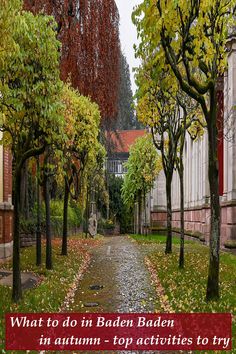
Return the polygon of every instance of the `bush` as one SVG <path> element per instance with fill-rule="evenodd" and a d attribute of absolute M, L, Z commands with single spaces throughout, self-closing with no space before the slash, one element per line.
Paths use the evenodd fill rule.
<path fill-rule="evenodd" d="M 51 203 L 51 220 L 53 233 L 57 236 L 62 235 L 63 227 L 63 213 L 64 205 L 62 200 L 52 200 Z M 80 226 L 82 217 L 81 218 L 82 213 L 80 208 L 79 207 L 76 203 L 73 202 L 68 205 L 68 231 L 78 228 Z"/>
<path fill-rule="evenodd" d="M 24 234 L 28 235 L 28 234 L 32 235 L 35 234 L 36 230 L 36 222 L 34 218 L 32 218 L 28 220 L 21 218 L 20 221 L 20 234 Z"/>
<path fill-rule="evenodd" d="M 50 205 L 51 216 L 51 220 L 52 234 L 55 236 L 61 236 L 63 229 L 63 213 L 64 205 L 63 200 L 51 200 Z M 82 212 L 80 206 L 74 202 L 70 202 L 68 206 L 68 230 L 69 232 L 76 229 L 80 226 L 82 219 Z M 32 218 L 30 221 L 23 220 L 22 223 L 26 228 L 28 224 L 29 234 L 31 229 L 29 226 L 34 224 L 34 231 L 36 231 L 37 210 L 37 206 L 35 205 Z M 41 228 L 42 232 L 45 232 L 45 206 L 42 202 L 41 211 Z"/>
<path fill-rule="evenodd" d="M 104 234 L 103 233 L 106 231 L 111 230 L 109 231 L 114 230 L 115 226 L 115 225 L 113 221 L 109 219 L 107 220 L 104 219 L 100 219 L 98 222 L 98 233 Z"/>
<path fill-rule="evenodd" d="M 121 194 L 122 186 L 124 182 L 123 178 L 119 177 L 117 177 L 114 175 L 109 175 L 109 184 L 108 182 L 109 187 L 110 209 L 110 214 L 114 220 L 116 220 L 120 225 L 120 231 L 122 234 L 129 233 L 133 233 L 133 208 L 130 208 L 125 205 L 121 197 Z"/>

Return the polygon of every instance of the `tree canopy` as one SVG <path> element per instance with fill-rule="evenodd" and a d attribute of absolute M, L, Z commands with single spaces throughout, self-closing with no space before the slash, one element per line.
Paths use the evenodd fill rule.
<path fill-rule="evenodd" d="M 158 76 L 166 67 L 170 67 L 182 90 L 193 99 L 197 101 L 201 107 L 207 124 L 209 159 L 208 167 L 211 203 L 210 257 L 207 290 L 207 300 L 219 299 L 219 268 L 220 227 L 219 175 L 217 158 L 218 142 L 218 129 L 217 124 L 218 110 L 217 93 L 219 89 L 217 85 L 220 76 L 222 76 L 227 66 L 226 43 L 229 37 L 234 21 L 235 1 L 231 0 L 194 1 L 190 0 L 145 0 L 137 6 L 133 14 L 133 20 L 137 27 L 140 43 L 135 52 L 144 62 L 148 57 Z"/>
<path fill-rule="evenodd" d="M 137 122 L 136 123 L 133 105 L 133 95 L 131 87 L 130 72 L 129 66 L 126 59 L 125 55 L 121 52 L 120 65 L 120 77 L 119 86 L 118 109 L 118 114 L 116 119 L 116 123 L 117 129 L 122 130 L 134 129 Z"/>
<path fill-rule="evenodd" d="M 53 18 L 40 15 L 35 16 L 28 12 L 22 12 L 24 14 L 16 16 L 16 20 L 15 30 L 13 34 L 13 40 L 18 46 L 18 50 L 9 58 L 1 80 L 1 88 L 2 98 L 0 103 L 2 112 L 1 129 L 5 133 L 4 138 L 5 143 L 11 147 L 15 161 L 19 164 L 29 157 L 34 155 L 34 149 L 43 148 L 45 144 L 50 142 L 53 126 L 57 135 L 59 132 L 59 128 L 63 123 L 63 118 L 60 114 L 60 104 L 58 100 L 58 94 L 61 89 L 61 82 L 59 78 L 59 66 L 58 64 L 60 43 L 56 40 L 55 25 Z"/>
<path fill-rule="evenodd" d="M 120 70 L 119 64 L 120 60 L 119 21 L 119 15 L 115 0 L 99 0 L 61 1 L 57 0 L 53 1 L 48 0 L 38 1 L 24 0 L 25 9 L 32 11 L 34 13 L 42 13 L 54 16 L 57 23 L 58 38 L 62 44 L 61 53 L 61 77 L 64 82 L 70 77 L 73 87 L 79 90 L 81 94 L 91 97 L 99 106 L 103 123 L 111 124 L 117 115 L 118 93 Z"/>
<path fill-rule="evenodd" d="M 4 144 L 11 148 L 13 159 L 14 235 L 13 252 L 13 300 L 18 301 L 21 297 L 20 258 L 19 212 L 20 198 L 21 173 L 23 165 L 30 157 L 42 154 L 46 147 L 54 141 L 58 135 L 62 137 L 64 124 L 63 118 L 60 113 L 61 107 L 58 97 L 62 86 L 59 76 L 59 53 L 60 43 L 56 40 L 55 25 L 53 18 L 40 15 L 35 16 L 31 13 L 27 12 L 18 12 L 14 19 L 14 25 L 12 35 L 13 40 L 18 46 L 17 50 L 9 56 L 1 77 L 1 99 L 0 103 L 1 113 L 0 128 L 3 133 Z"/>
<path fill-rule="evenodd" d="M 131 147 L 130 152 L 130 156 L 126 165 L 127 169 L 127 173 L 124 178 L 124 183 L 122 187 L 122 197 L 126 205 L 132 205 L 136 200 L 139 193 L 145 195 L 152 187 L 156 177 L 162 168 L 161 159 L 156 150 L 153 144 L 151 135 L 147 135 L 137 139 L 135 143 Z"/>

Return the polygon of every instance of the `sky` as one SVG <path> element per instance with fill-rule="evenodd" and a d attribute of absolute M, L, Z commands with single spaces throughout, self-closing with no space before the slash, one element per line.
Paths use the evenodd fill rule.
<path fill-rule="evenodd" d="M 142 2 L 142 0 L 115 0 L 120 14 L 120 37 L 122 50 L 126 57 L 130 67 L 131 76 L 131 80 L 133 93 L 135 93 L 136 87 L 134 81 L 134 76 L 132 72 L 132 68 L 139 66 L 139 60 L 135 58 L 134 50 L 133 47 L 134 43 L 137 43 L 137 37 L 136 28 L 133 24 L 131 18 L 132 11 L 134 6 Z"/>

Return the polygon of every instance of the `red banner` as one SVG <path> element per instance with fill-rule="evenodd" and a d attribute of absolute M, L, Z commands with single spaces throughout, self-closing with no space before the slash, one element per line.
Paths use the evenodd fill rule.
<path fill-rule="evenodd" d="M 111 314 L 80 314 L 76 313 L 60 314 L 14 314 L 6 314 L 6 350 L 13 350 L 130 350 L 232 350 L 232 319 L 230 314 Z"/>

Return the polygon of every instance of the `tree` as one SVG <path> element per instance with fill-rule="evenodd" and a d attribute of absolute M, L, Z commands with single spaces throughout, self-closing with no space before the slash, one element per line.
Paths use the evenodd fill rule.
<path fill-rule="evenodd" d="M 124 177 L 115 176 L 114 174 L 109 174 L 107 177 L 108 182 L 109 198 L 109 218 L 120 224 L 120 233 L 123 234 L 133 232 L 133 208 L 128 206 L 124 204 L 122 197 L 122 187 L 124 183 Z"/>
<path fill-rule="evenodd" d="M 178 142 L 181 135 L 181 131 L 182 123 L 180 117 L 180 111 L 174 97 L 177 93 L 178 88 L 176 84 L 176 80 L 172 81 L 172 86 L 168 85 L 168 80 L 170 73 L 167 71 L 163 72 L 158 81 L 157 80 L 153 75 L 152 68 L 149 61 L 143 64 L 136 76 L 136 80 L 138 84 L 139 90 L 137 95 L 138 99 L 137 114 L 140 121 L 151 129 L 154 145 L 161 153 L 163 169 L 165 174 L 166 190 L 167 220 L 167 236 L 165 254 L 172 253 L 172 197 L 171 188 L 173 175 L 177 157 Z"/>
<path fill-rule="evenodd" d="M 161 160 L 153 144 L 151 135 L 147 135 L 137 139 L 135 143 L 131 146 L 129 159 L 126 165 L 127 169 L 127 173 L 124 178 L 124 183 L 122 187 L 122 197 L 125 204 L 132 206 L 135 201 L 138 201 L 139 211 L 139 233 L 141 233 L 141 215 L 142 201 L 144 201 L 144 206 L 146 210 L 145 204 L 146 196 L 152 187 L 156 177 L 160 171 L 162 167 Z M 145 214 L 146 217 L 146 211 Z"/>
<path fill-rule="evenodd" d="M 180 226 L 181 224 L 180 231 L 180 242 L 179 265 L 180 269 L 184 268 L 185 259 L 184 254 L 185 253 L 184 246 L 185 240 L 184 217 L 184 195 L 185 197 L 184 188 L 184 167 L 183 158 L 185 141 L 186 133 L 188 132 L 193 140 L 201 136 L 204 132 L 203 128 L 205 127 L 203 121 L 202 123 L 202 118 L 198 105 L 194 105 L 192 100 L 188 98 L 185 94 L 180 94 L 176 96 L 177 100 L 177 103 L 181 109 L 182 120 L 182 131 L 180 135 L 176 159 L 176 167 L 178 172 L 180 183 Z"/>
<path fill-rule="evenodd" d="M 62 93 L 62 101 L 64 104 L 64 115 L 66 123 L 65 129 L 66 135 L 66 139 L 63 146 L 63 156 L 62 160 L 64 175 L 64 205 L 63 226 L 62 255 L 67 255 L 67 239 L 68 229 L 67 225 L 68 213 L 68 204 L 70 195 L 77 201 L 82 190 L 81 186 L 83 179 L 83 175 L 90 161 L 97 154 L 100 117 L 98 105 L 92 102 L 90 98 L 80 95 L 79 92 L 72 88 L 69 84 L 65 84 Z"/>
<path fill-rule="evenodd" d="M 163 169 L 165 174 L 166 186 L 167 217 L 167 236 L 165 254 L 172 253 L 172 197 L 171 188 L 173 175 L 177 157 L 178 144 L 182 130 L 182 123 L 179 108 L 174 99 L 164 91 L 157 88 L 153 95 L 147 94 L 140 100 L 139 104 L 138 115 L 143 123 L 146 121 L 146 125 L 149 121 L 149 125 L 151 128 L 154 145 L 161 153 Z M 151 105 L 151 111 L 155 110 L 156 114 L 147 115 L 147 110 L 149 110 Z M 146 117 L 143 121 L 142 117 Z M 146 119 L 148 116 L 148 122 Z"/>
<path fill-rule="evenodd" d="M 41 204 L 40 185 L 40 165 L 39 156 L 36 157 L 37 179 L 37 189 L 36 193 L 37 207 L 37 216 L 36 235 L 36 265 L 39 266 L 42 264 L 42 245 L 41 238 L 42 240 L 41 229 Z"/>
<path fill-rule="evenodd" d="M 19 14 L 15 17 L 13 38 L 19 49 L 15 54 L 10 57 L 1 79 L 1 88 L 2 96 L 0 104 L 1 104 L 2 115 L 0 123 L 1 129 L 4 133 L 4 143 L 11 148 L 13 159 L 13 181 L 14 227 L 13 260 L 13 301 L 18 302 L 22 296 L 20 270 L 19 206 L 21 197 L 20 190 L 21 171 L 24 164 L 30 157 L 40 155 L 50 143 L 51 136 L 53 135 L 53 128 L 57 126 L 57 131 L 64 121 L 58 112 L 58 101 L 57 97 L 61 87 L 61 83 L 59 79 L 59 66 L 58 62 L 60 45 L 56 38 L 54 29 L 55 24 L 52 18 L 40 15 L 36 16 L 30 13 L 24 12 Z"/>
<path fill-rule="evenodd" d="M 181 242 L 179 264 L 181 269 L 184 264 L 184 188 L 183 173 L 184 169 L 183 162 L 183 151 L 185 140 L 186 131 L 190 128 L 195 131 L 193 124 L 197 123 L 199 119 L 196 105 L 187 96 L 181 92 L 177 81 L 168 67 L 160 73 L 158 77 L 155 76 L 155 70 L 147 59 L 137 71 L 136 80 L 139 88 L 137 94 L 138 103 L 137 108 L 137 112 L 139 120 L 151 129 L 154 144 L 161 153 L 163 168 L 165 174 L 166 190 L 167 218 L 167 227 L 166 254 L 172 252 L 172 180 L 175 167 L 178 171 L 180 180 L 181 201 L 180 205 L 181 215 Z"/>
<path fill-rule="evenodd" d="M 77 88 L 82 95 L 91 97 L 92 101 L 98 104 L 101 112 L 102 124 L 114 123 L 114 120 L 117 114 L 119 79 L 120 44 L 119 39 L 119 15 L 115 0 L 78 0 L 63 1 L 57 0 L 53 1 L 49 0 L 38 1 L 24 0 L 24 4 L 26 9 L 36 13 L 42 12 L 54 16 L 57 23 L 58 39 L 62 42 L 61 55 L 61 77 L 64 82 L 70 77 L 73 88 Z"/>
<path fill-rule="evenodd" d="M 45 212 L 45 222 L 46 228 L 45 226 L 46 242 L 46 269 L 51 270 L 53 269 L 52 250 L 52 239 L 51 224 L 50 199 L 50 180 L 54 173 L 52 169 L 51 161 L 53 152 L 52 149 L 47 147 L 44 155 L 43 176 L 43 190 L 44 194 Z"/>
<path fill-rule="evenodd" d="M 137 26 L 141 41 L 136 55 L 143 56 L 152 53 L 156 67 L 161 68 L 167 63 L 171 68 L 180 85 L 181 89 L 188 95 L 199 103 L 204 114 L 207 126 L 209 151 L 209 166 L 208 164 L 211 205 L 210 256 L 206 299 L 210 300 L 219 299 L 219 274 L 220 222 L 220 212 L 217 149 L 218 144 L 217 115 L 217 80 L 223 73 L 227 64 L 225 47 L 235 8 L 234 0 L 182 1 L 145 0 L 136 9 L 133 15 L 134 22 Z"/>
<path fill-rule="evenodd" d="M 120 67 L 120 77 L 119 86 L 118 109 L 118 113 L 116 121 L 116 128 L 119 130 L 125 130 L 134 129 L 136 126 L 136 121 L 134 113 L 133 102 L 133 95 L 131 87 L 130 73 L 129 66 L 126 59 L 125 55 L 121 52 Z"/>
<path fill-rule="evenodd" d="M 103 145 L 99 142 L 96 146 L 96 153 L 90 155 L 89 162 L 86 167 L 84 175 L 85 182 L 84 185 L 84 195 L 86 195 L 85 208 L 85 222 L 86 220 L 85 226 L 86 238 L 88 233 L 88 225 L 90 210 L 95 214 L 96 210 L 95 206 L 98 207 L 102 205 L 106 205 L 104 206 L 108 208 L 109 198 L 106 187 L 105 169 L 104 167 L 105 165 L 106 151 Z"/>
<path fill-rule="evenodd" d="M 0 49 L 1 47 L 0 56 L 0 76 L 1 78 L 10 56 L 16 51 L 18 50 L 18 46 L 13 37 L 14 27 L 14 22 L 18 13 L 21 8 L 21 0 L 1 0 L 0 3 Z"/>

